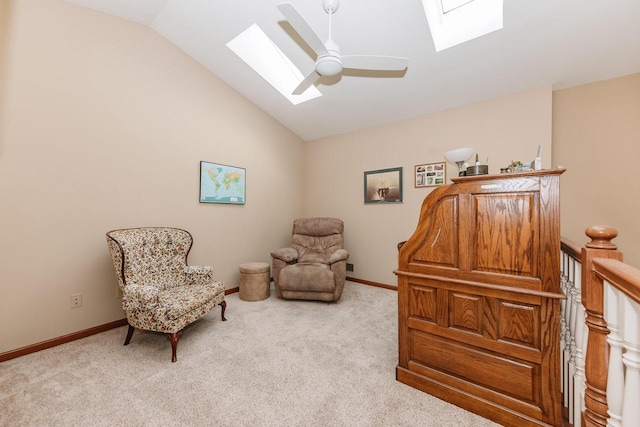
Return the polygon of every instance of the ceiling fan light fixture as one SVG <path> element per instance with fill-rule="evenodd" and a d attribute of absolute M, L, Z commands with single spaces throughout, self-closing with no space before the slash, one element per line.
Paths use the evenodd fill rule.
<path fill-rule="evenodd" d="M 328 55 L 318 58 L 316 66 L 316 72 L 322 76 L 334 76 L 338 74 L 342 71 L 342 62 L 339 56 Z"/>

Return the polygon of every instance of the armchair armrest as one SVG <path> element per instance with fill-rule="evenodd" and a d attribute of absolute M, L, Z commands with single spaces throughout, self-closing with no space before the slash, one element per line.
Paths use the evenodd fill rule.
<path fill-rule="evenodd" d="M 189 284 L 204 285 L 210 283 L 213 279 L 213 266 L 185 266 L 185 270 L 184 270 L 187 280 L 186 282 Z"/>
<path fill-rule="evenodd" d="M 123 309 L 128 310 L 133 310 L 143 308 L 153 308 L 158 302 L 158 298 L 159 290 L 152 286 L 132 284 L 127 284 L 124 290 L 123 300 Z"/>
<path fill-rule="evenodd" d="M 290 263 L 296 261 L 298 258 L 298 251 L 291 247 L 283 248 L 271 252 L 272 257 L 283 261 L 286 263 Z"/>
<path fill-rule="evenodd" d="M 296 263 L 298 259 L 299 254 L 294 248 L 290 247 L 286 247 L 275 250 L 271 252 L 272 260 L 272 275 L 275 286 L 276 293 L 277 297 L 281 297 L 279 285 L 279 278 L 281 270 L 287 266 L 287 265 Z"/>
<path fill-rule="evenodd" d="M 345 261 L 348 259 L 349 255 L 348 251 L 344 249 L 339 249 L 334 252 L 331 255 L 329 259 L 329 264 L 333 264 L 340 261 Z"/>

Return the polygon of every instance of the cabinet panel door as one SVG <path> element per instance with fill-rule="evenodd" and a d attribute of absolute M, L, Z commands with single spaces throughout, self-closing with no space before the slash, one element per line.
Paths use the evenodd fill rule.
<path fill-rule="evenodd" d="M 411 331 L 411 342 L 410 359 L 422 365 L 450 375 L 467 382 L 471 382 L 525 402 L 536 404 L 539 396 L 539 383 L 536 378 L 539 373 L 539 366 L 520 360 L 513 360 L 505 356 L 489 352 L 441 337 L 434 336 L 417 331 Z"/>
<path fill-rule="evenodd" d="M 540 306 L 530 305 L 515 302 L 501 300 L 498 304 L 498 340 L 509 342 L 536 349 L 540 349 L 540 333 L 541 329 L 540 320 Z"/>
<path fill-rule="evenodd" d="M 409 317 L 416 317 L 434 324 L 437 322 L 437 289 L 433 287 L 429 287 L 420 285 L 411 285 L 409 289 Z"/>
<path fill-rule="evenodd" d="M 483 328 L 484 308 L 484 297 L 460 292 L 449 292 L 449 327 L 465 331 L 479 335 L 482 335 Z"/>
<path fill-rule="evenodd" d="M 474 270 L 533 277 L 538 277 L 535 249 L 538 243 L 537 236 L 538 225 L 537 214 L 537 193 L 516 193 L 514 194 L 480 194 L 473 197 L 475 228 L 473 246 L 474 262 Z"/>

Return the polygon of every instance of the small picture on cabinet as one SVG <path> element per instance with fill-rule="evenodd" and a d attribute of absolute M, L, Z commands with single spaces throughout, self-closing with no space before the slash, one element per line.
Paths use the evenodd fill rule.
<path fill-rule="evenodd" d="M 446 180 L 446 166 L 444 162 L 438 163 L 430 163 L 418 165 L 415 166 L 415 188 L 422 187 L 439 186 L 444 184 Z"/>
<path fill-rule="evenodd" d="M 364 200 L 365 204 L 374 203 L 402 203 L 402 167 L 398 167 L 364 172 Z"/>

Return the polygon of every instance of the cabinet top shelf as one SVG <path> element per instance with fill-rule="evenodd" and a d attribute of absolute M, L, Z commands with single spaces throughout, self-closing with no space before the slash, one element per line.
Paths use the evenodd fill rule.
<path fill-rule="evenodd" d="M 463 183 L 477 181 L 509 178 L 513 178 L 533 176 L 559 175 L 565 172 L 566 168 L 559 166 L 553 169 L 547 169 L 534 171 L 518 172 L 495 174 L 453 177 L 451 181 L 455 183 Z"/>

